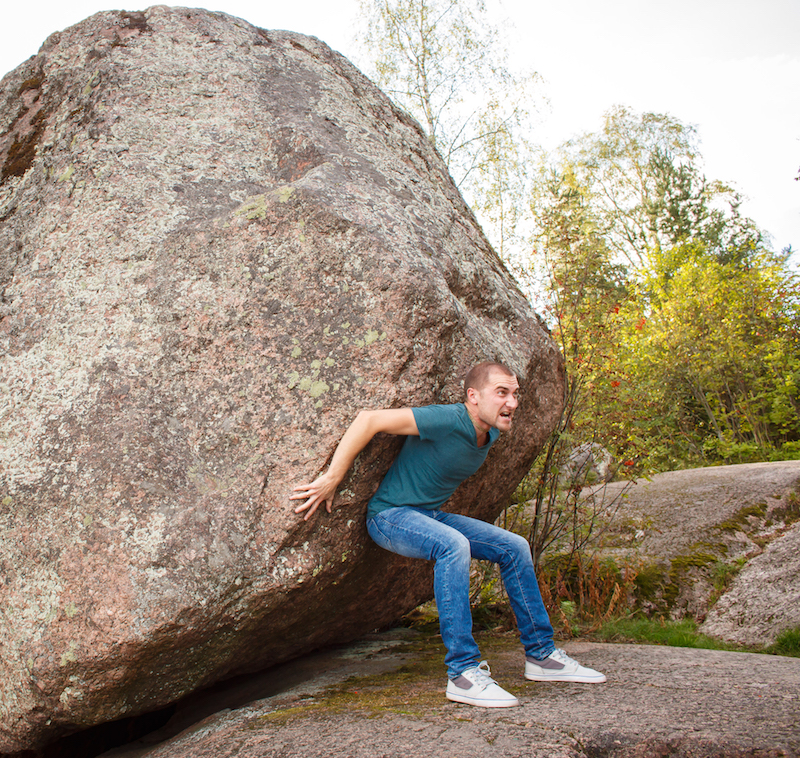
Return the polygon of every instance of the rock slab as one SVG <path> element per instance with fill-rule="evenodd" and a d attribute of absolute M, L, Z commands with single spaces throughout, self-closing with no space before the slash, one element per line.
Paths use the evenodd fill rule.
<path fill-rule="evenodd" d="M 800 628 L 800 522 L 792 525 L 785 534 L 771 542 L 764 551 L 747 562 L 728 590 L 710 610 L 699 630 L 703 633 L 738 644 L 750 646 L 767 646 L 774 642 L 782 632 Z"/>
<path fill-rule="evenodd" d="M 242 691 L 254 683 L 250 681 L 195 703 L 195 722 L 187 711 L 178 714 L 168 727 L 136 742 L 104 753 L 102 758 L 254 758 L 291 756 L 361 758 L 435 754 L 504 758 L 784 758 L 800 755 L 800 660 L 786 657 L 657 646 L 567 643 L 568 654 L 608 674 L 607 684 L 533 683 L 521 678 L 522 650 L 503 641 L 497 648 L 483 639 L 494 677 L 519 698 L 521 706 L 509 709 L 480 709 L 446 701 L 443 677 L 431 676 L 428 655 L 441 656 L 441 651 L 403 652 L 404 648 L 388 647 L 385 651 L 356 646 L 341 653 L 352 664 L 342 670 L 340 661 L 327 662 L 340 683 L 333 684 L 321 665 L 302 684 L 291 680 L 291 663 L 264 684 L 285 676 L 287 689 L 260 697 L 250 689 L 251 703 L 241 702 Z M 384 671 L 393 658 L 402 667 L 394 678 Z M 347 707 L 336 706 L 346 697 Z"/>
<path fill-rule="evenodd" d="M 663 597 L 672 598 L 666 608 L 658 604 L 654 610 L 679 618 L 689 616 L 704 624 L 700 631 L 740 644 L 761 646 L 774 642 L 780 632 L 800 626 L 798 539 L 798 497 L 800 493 L 800 461 L 789 460 L 692 469 L 662 473 L 634 483 L 614 482 L 594 489 L 595 496 L 615 505 L 615 518 L 605 539 L 604 551 L 620 563 L 628 562 L 639 568 L 657 563 L 664 566 L 660 591 Z M 727 565 L 737 569 L 743 562 L 744 566 L 729 588 L 723 587 L 722 597 L 714 572 Z"/>
<path fill-rule="evenodd" d="M 396 452 L 397 440 L 377 439 L 359 458 L 332 514 L 304 523 L 291 511 L 290 488 L 320 472 L 357 409 L 459 401 L 463 373 L 474 361 L 499 358 L 520 374 L 523 400 L 514 431 L 495 447 L 484 469 L 455 495 L 452 508 L 492 520 L 540 449 L 563 405 L 564 375 L 557 349 L 488 243 L 424 133 L 346 60 L 312 37 L 262 30 L 224 14 L 158 6 L 143 12 L 104 12 L 49 38 L 39 52 L 0 82 L 0 608 L 0 752 L 34 748 L 72 731 L 159 707 L 210 683 L 379 628 L 430 596 L 429 567 L 391 557 L 369 543 L 363 523 L 365 503 Z"/>

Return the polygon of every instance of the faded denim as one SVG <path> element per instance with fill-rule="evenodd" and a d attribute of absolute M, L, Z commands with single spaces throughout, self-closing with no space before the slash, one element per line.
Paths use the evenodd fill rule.
<path fill-rule="evenodd" d="M 489 560 L 499 565 L 503 581 L 513 609 L 526 655 L 539 659 L 545 658 L 554 650 L 552 626 L 542 600 L 534 570 L 529 545 L 524 538 L 494 525 L 469 517 L 442 511 L 408 507 L 395 507 L 383 511 L 367 521 L 368 533 L 378 545 L 392 552 L 408 557 L 435 561 L 434 572 L 434 593 L 439 615 L 441 636 L 447 649 L 445 663 L 451 680 L 480 662 L 480 653 L 472 634 L 472 618 L 469 600 L 470 559 Z"/>

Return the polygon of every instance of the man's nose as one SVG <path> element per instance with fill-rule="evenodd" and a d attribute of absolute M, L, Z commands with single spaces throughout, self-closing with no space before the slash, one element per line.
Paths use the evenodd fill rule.
<path fill-rule="evenodd" d="M 518 398 L 516 396 L 512 395 L 510 396 L 509 396 L 506 403 L 510 408 L 514 409 L 518 406 L 519 402 Z"/>

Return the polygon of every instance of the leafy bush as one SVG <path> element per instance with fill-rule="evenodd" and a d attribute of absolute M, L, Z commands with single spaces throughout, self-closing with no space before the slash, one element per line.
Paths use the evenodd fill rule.
<path fill-rule="evenodd" d="M 770 453 L 768 460 L 773 461 L 796 460 L 800 460 L 800 441 L 791 441 L 785 443 L 778 448 Z"/>

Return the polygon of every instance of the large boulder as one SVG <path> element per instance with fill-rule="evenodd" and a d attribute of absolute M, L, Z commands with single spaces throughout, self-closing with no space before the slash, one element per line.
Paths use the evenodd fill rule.
<path fill-rule="evenodd" d="M 348 62 L 316 39 L 285 32 L 268 32 L 223 14 L 158 6 L 141 13 L 104 12 L 48 39 L 40 51 L 0 83 L 0 472 L 0 752 L 35 747 L 73 730 L 157 708 L 213 681 L 271 664 L 390 623 L 430 595 L 430 566 L 393 557 L 370 543 L 363 524 L 365 504 L 397 450 L 397 439 L 377 439 L 359 457 L 333 511 L 306 522 L 292 512 L 291 488 L 321 472 L 358 408 L 458 401 L 464 369 L 478 359 L 501 359 L 520 374 L 522 403 L 513 432 L 496 445 L 485 467 L 453 497 L 452 508 L 492 520 L 541 447 L 561 409 L 565 377 L 557 349 L 489 245 L 424 133 Z"/>

